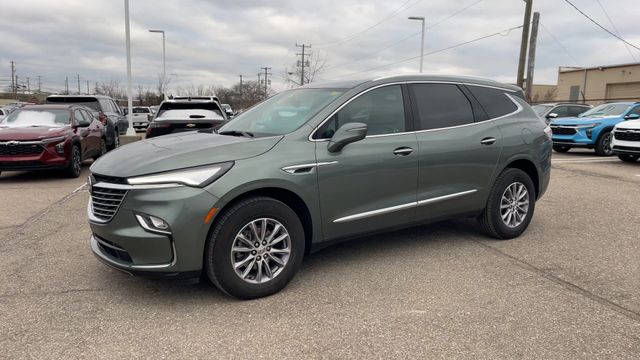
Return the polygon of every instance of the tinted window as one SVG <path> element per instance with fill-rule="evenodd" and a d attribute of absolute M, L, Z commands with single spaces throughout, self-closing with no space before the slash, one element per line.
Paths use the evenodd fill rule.
<path fill-rule="evenodd" d="M 76 122 L 78 125 L 85 124 L 89 123 L 88 119 L 86 119 L 84 113 L 80 110 L 75 110 L 74 113 L 75 118 Z"/>
<path fill-rule="evenodd" d="M 636 107 L 629 112 L 629 114 L 636 114 L 640 115 L 640 106 L 639 106 L 637 107 Z"/>
<path fill-rule="evenodd" d="M 495 118 L 509 114 L 517 110 L 517 105 L 505 95 L 504 91 L 498 89 L 479 86 L 468 86 L 468 88 L 474 96 L 480 103 L 489 117 L 490 118 Z"/>
<path fill-rule="evenodd" d="M 115 109 L 113 109 L 111 102 L 106 99 L 99 99 L 100 105 L 102 107 L 102 111 L 105 112 L 115 112 Z"/>
<path fill-rule="evenodd" d="M 582 113 L 590 109 L 587 108 L 578 106 L 572 106 L 570 107 L 569 108 L 569 114 L 568 116 L 572 117 L 576 117 Z"/>
<path fill-rule="evenodd" d="M 558 117 L 566 117 L 571 116 L 569 112 L 570 108 L 567 106 L 559 106 L 555 108 L 550 112 L 557 114 Z"/>
<path fill-rule="evenodd" d="M 146 114 L 150 113 L 150 110 L 147 108 L 139 107 L 135 107 L 132 109 L 132 113 L 137 114 Z"/>
<path fill-rule="evenodd" d="M 415 84 L 411 86 L 414 102 L 415 113 L 418 120 L 420 129 L 424 130 L 442 128 L 468 124 L 475 122 L 471 104 L 467 98 L 458 86 L 454 84 Z"/>
<path fill-rule="evenodd" d="M 85 110 L 82 110 L 82 114 L 84 115 L 85 120 L 87 120 L 90 124 L 94 119 L 95 121 L 95 117 L 89 112 Z"/>
<path fill-rule="evenodd" d="M 345 106 L 339 111 L 318 130 L 314 138 L 318 139 L 331 138 L 337 129 L 344 124 L 351 122 L 360 122 L 368 125 L 367 135 L 378 135 L 383 134 L 398 133 L 406 131 L 406 124 L 402 93 L 400 85 L 392 85 L 383 87 L 369 91 L 356 98 Z"/>
<path fill-rule="evenodd" d="M 46 100 L 47 103 L 64 103 L 77 104 L 81 105 L 86 106 L 96 111 L 100 111 L 100 107 L 97 99 L 89 97 L 80 97 L 67 96 L 63 97 L 48 97 Z"/>

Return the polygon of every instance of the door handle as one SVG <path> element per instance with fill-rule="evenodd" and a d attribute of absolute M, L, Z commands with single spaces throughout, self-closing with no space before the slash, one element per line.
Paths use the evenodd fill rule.
<path fill-rule="evenodd" d="M 480 143 L 484 145 L 491 145 L 495 143 L 497 141 L 496 138 L 491 137 L 487 137 L 487 138 L 482 139 Z"/>
<path fill-rule="evenodd" d="M 413 149 L 409 147 L 402 147 L 398 148 L 393 151 L 394 155 L 405 156 L 406 156 L 412 153 L 413 151 Z"/>

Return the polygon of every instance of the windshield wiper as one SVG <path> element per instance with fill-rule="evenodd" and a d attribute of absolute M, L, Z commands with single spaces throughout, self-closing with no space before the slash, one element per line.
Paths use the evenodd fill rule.
<path fill-rule="evenodd" d="M 229 131 L 226 131 L 216 132 L 221 135 L 240 136 L 253 138 L 254 136 L 254 134 L 250 132 L 234 130 L 227 130 Z"/>

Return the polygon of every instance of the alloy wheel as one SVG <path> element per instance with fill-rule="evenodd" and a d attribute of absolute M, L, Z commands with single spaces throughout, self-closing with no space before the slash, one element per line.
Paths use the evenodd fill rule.
<path fill-rule="evenodd" d="M 524 222 L 529 210 L 529 203 L 530 199 L 528 190 L 524 184 L 520 182 L 514 182 L 506 188 L 502 196 L 500 204 L 500 211 L 502 220 L 504 224 L 511 228 L 515 228 L 519 226 Z"/>
<path fill-rule="evenodd" d="M 254 284 L 263 284 L 273 279 L 279 275 L 288 263 L 291 251 L 291 240 L 288 230 L 278 221 L 271 218 L 261 218 L 252 221 L 242 227 L 234 239 L 231 250 L 231 261 L 234 271 L 243 281 Z"/>
<path fill-rule="evenodd" d="M 613 154 L 612 147 L 611 149 L 612 132 L 605 134 L 603 140 L 603 148 L 606 155 L 610 155 Z"/>
<path fill-rule="evenodd" d="M 73 146 L 71 160 L 73 168 L 73 172 L 76 174 L 80 174 L 81 170 L 81 159 L 80 152 L 77 146 Z"/>

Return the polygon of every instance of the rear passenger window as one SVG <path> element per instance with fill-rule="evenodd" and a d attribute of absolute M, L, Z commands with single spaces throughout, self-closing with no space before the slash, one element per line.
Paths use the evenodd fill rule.
<path fill-rule="evenodd" d="M 504 91 L 493 88 L 468 85 L 467 87 L 473 95 L 480 103 L 490 118 L 495 118 L 512 113 L 517 110 L 517 105 L 505 95 Z"/>
<path fill-rule="evenodd" d="M 435 129 L 470 124 L 474 122 L 474 118 L 471 104 L 467 98 L 457 85 L 453 84 L 413 84 L 410 86 L 413 97 L 415 113 L 421 130 Z"/>

